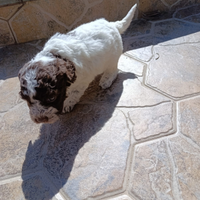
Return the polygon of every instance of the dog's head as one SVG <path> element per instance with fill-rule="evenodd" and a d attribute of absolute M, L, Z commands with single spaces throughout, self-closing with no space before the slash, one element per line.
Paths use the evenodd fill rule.
<path fill-rule="evenodd" d="M 20 87 L 21 87 L 20 95 L 22 99 L 26 100 L 30 110 L 30 115 L 32 120 L 37 123 L 54 123 L 58 118 L 58 114 L 62 112 L 63 104 L 66 97 L 66 89 L 76 80 L 75 67 L 71 61 L 63 59 L 59 57 L 43 57 L 37 61 L 33 60 L 25 64 L 19 72 Z"/>

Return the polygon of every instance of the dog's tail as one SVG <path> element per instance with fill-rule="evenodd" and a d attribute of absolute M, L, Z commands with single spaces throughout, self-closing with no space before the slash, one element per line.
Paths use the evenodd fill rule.
<path fill-rule="evenodd" d="M 130 10 L 126 16 L 120 21 L 118 21 L 114 22 L 115 27 L 118 29 L 120 34 L 122 34 L 129 26 L 131 22 L 136 10 L 137 4 L 135 4 Z"/>

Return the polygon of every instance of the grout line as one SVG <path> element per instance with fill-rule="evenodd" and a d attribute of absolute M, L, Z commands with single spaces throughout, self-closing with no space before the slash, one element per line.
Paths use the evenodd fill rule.
<path fill-rule="evenodd" d="M 199 44 L 200 43 L 200 39 L 199 41 L 193 42 L 183 42 L 176 44 L 166 44 L 160 43 L 159 42 L 158 47 L 166 47 L 173 46 L 171 47 L 175 46 L 188 45 L 186 44 L 190 45 Z M 168 41 L 170 41 L 169 39 Z"/>
<path fill-rule="evenodd" d="M 195 4 L 186 6 L 178 9 L 173 13 L 173 17 L 175 18 L 176 13 L 182 10 L 186 10 L 186 9 L 194 7 L 194 5 L 198 5 L 198 3 Z M 176 3 L 180 2 L 180 0 L 178 1 L 172 5 L 173 7 Z M 190 16 L 194 16 L 192 15 L 194 14 L 190 15 Z"/>
<path fill-rule="evenodd" d="M 7 19 L 8 25 L 9 27 L 15 42 L 15 44 L 18 44 L 17 37 L 14 30 L 13 30 L 10 20 L 23 8 L 25 4 L 23 2 L 22 5 L 19 7 L 18 8 L 11 16 L 8 20 Z"/>
<path fill-rule="evenodd" d="M 89 4 L 88 0 L 84 1 L 85 3 L 85 7 L 83 12 L 80 16 L 80 17 L 77 18 L 69 27 L 70 30 L 74 29 L 75 27 L 76 29 L 76 24 L 81 21 L 88 11 L 89 9 L 103 2 L 103 0 L 102 0 L 92 3 Z"/>
<path fill-rule="evenodd" d="M 22 173 L 18 173 L 14 175 L 11 175 L 8 177 L 9 176 L 5 177 L 1 177 L 0 180 L 0 185 L 2 185 L 13 182 L 18 180 L 19 182 L 19 180 L 22 181 L 21 174 Z"/>
<path fill-rule="evenodd" d="M 17 38 L 16 38 L 13 30 L 10 23 L 9 24 L 9 20 L 7 23 L 11 33 L 14 40 L 14 44 L 15 44 L 19 43 L 17 42 Z"/>
<path fill-rule="evenodd" d="M 134 135 L 132 133 L 130 125 L 131 127 L 132 125 L 130 121 L 128 116 L 122 111 L 121 111 L 125 117 L 128 130 L 129 130 L 129 138 L 130 144 L 127 155 L 126 166 L 124 177 L 124 182 L 123 186 L 126 192 L 128 189 L 128 187 L 130 183 L 131 179 L 132 178 L 128 176 L 131 174 L 132 168 L 133 158 L 132 160 L 134 153 L 134 140 L 135 142 Z"/>
<path fill-rule="evenodd" d="M 49 13 L 44 10 L 42 9 L 44 8 L 42 8 L 38 5 L 33 2 L 31 2 L 30 5 L 31 6 L 36 8 L 42 12 L 40 13 L 46 14 L 48 16 L 60 25 L 67 29 L 68 30 L 69 30 L 69 26 L 68 26 L 64 23 L 58 20 L 55 16 L 50 13 Z"/>
<path fill-rule="evenodd" d="M 130 174 L 130 178 L 128 183 L 127 188 L 128 195 L 135 198 L 136 199 L 142 200 L 141 199 L 135 192 L 136 191 L 131 191 L 131 182 L 133 181 L 131 181 L 133 177 L 133 172 L 132 174 L 133 170 L 133 166 L 135 162 L 135 158 L 136 154 L 135 152 L 136 150 L 136 146 L 135 144 L 130 148 L 132 148 L 131 151 L 132 149 L 131 155 L 132 157 L 131 162 L 129 168 L 130 168 L 128 173 Z"/>
<path fill-rule="evenodd" d="M 169 146 L 169 140 L 167 137 L 166 141 L 167 151 L 169 158 L 170 161 L 169 161 L 171 165 L 171 170 L 172 186 L 172 192 L 174 199 L 179 200 L 183 199 L 180 196 L 180 192 L 178 182 L 176 178 L 176 173 L 177 169 L 174 161 L 172 153 Z"/>
<path fill-rule="evenodd" d="M 154 107 L 159 105 L 169 103 L 173 101 L 170 100 L 165 100 L 167 101 L 162 101 L 158 103 L 150 105 L 138 106 L 115 106 L 118 108 L 132 108 L 136 109 L 139 108 L 137 109 L 144 108 L 149 108 Z"/>
<path fill-rule="evenodd" d="M 41 168 L 37 167 L 34 169 L 30 170 L 26 170 L 26 171 L 22 173 L 22 172 L 14 174 L 15 175 L 8 175 L 0 178 L 0 185 L 12 182 L 18 180 L 22 180 L 23 182 L 25 176 L 25 179 L 27 179 L 27 177 L 30 177 L 34 175 L 35 174 L 39 173 L 41 170 Z M 22 179 L 22 175 L 23 173 L 23 177 Z"/>
<path fill-rule="evenodd" d="M 177 133 L 178 132 L 174 129 L 171 129 L 169 132 L 165 133 L 161 133 L 157 135 L 152 136 L 139 140 L 141 141 L 137 141 L 136 140 L 135 145 L 138 145 L 148 143 L 155 142 L 161 139 L 164 140 L 166 138 L 174 137 Z"/>
<path fill-rule="evenodd" d="M 157 89 L 157 87 L 152 86 L 145 82 L 144 85 L 145 86 L 150 89 L 151 89 L 156 92 L 164 96 L 165 96 L 170 99 L 174 101 L 177 101 L 186 100 L 190 98 L 199 96 L 200 94 L 200 92 L 195 93 L 187 95 L 185 95 L 181 97 L 175 97 L 171 95 L 170 95 L 167 93 L 161 90 Z M 148 68 L 147 71 L 149 70 Z"/>
<path fill-rule="evenodd" d="M 197 23 L 185 20 L 183 17 L 183 19 L 175 18 L 175 20 L 186 23 L 197 26 L 200 26 L 200 23 Z M 192 14 L 191 16 L 193 16 Z"/>
<path fill-rule="evenodd" d="M 188 136 L 180 132 L 180 136 L 183 138 L 195 148 L 199 150 L 200 152 L 200 148 L 199 144 L 198 144 L 194 141 Z"/>
<path fill-rule="evenodd" d="M 25 4 L 26 3 L 21 2 L 21 6 L 19 6 L 17 10 L 12 14 L 8 20 L 8 21 L 15 15 L 20 11 Z"/>

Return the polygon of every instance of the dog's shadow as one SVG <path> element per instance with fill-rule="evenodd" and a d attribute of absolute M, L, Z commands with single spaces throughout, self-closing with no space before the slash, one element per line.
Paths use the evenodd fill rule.
<path fill-rule="evenodd" d="M 37 141 L 32 144 L 30 143 L 26 153 L 26 157 L 22 169 L 22 187 L 25 199 L 32 200 L 50 199 L 54 197 L 65 184 L 67 183 L 74 164 L 75 159 L 79 152 L 92 137 L 103 128 L 106 122 L 111 118 L 123 92 L 123 82 L 127 79 L 136 79 L 135 75 L 131 73 L 119 73 L 118 77 L 109 89 L 103 90 L 98 86 L 99 77 L 92 83 L 83 96 L 79 104 L 75 106 L 72 112 L 60 116 L 60 120 L 53 124 L 43 124 L 41 127 L 40 135 Z M 76 186 L 73 186 L 73 182 L 70 190 L 76 189 Z M 48 186 L 51 181 L 50 187 L 55 189 L 48 189 L 47 184 Z M 37 174 L 35 178 L 30 178 Z M 92 156 L 98 156 L 97 154 Z"/>

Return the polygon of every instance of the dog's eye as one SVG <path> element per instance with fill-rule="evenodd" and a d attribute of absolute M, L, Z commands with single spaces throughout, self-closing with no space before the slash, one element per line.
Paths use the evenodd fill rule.
<path fill-rule="evenodd" d="M 50 88 L 52 88 L 52 89 L 56 87 L 56 83 L 53 81 L 49 84 Z"/>

